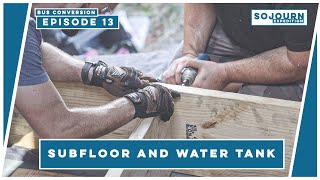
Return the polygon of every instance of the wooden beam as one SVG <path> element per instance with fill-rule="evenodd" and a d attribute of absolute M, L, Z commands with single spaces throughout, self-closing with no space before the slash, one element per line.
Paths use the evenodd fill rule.
<path fill-rule="evenodd" d="M 164 85 L 170 88 L 176 90 L 182 93 L 180 100 L 176 101 L 174 114 L 171 120 L 172 124 L 171 131 L 173 139 L 233 139 L 285 139 L 285 170 L 176 170 L 176 172 L 201 176 L 288 176 L 296 129 L 300 108 L 300 102 L 287 101 L 283 100 L 230 93 L 226 92 L 216 91 L 187 87 L 168 85 Z"/>
<path fill-rule="evenodd" d="M 167 139 L 171 138 L 169 130 L 170 125 L 170 121 L 168 122 L 162 122 L 160 119 L 156 118 L 146 118 L 148 119 L 143 119 L 139 125 L 137 127 L 132 133 L 129 138 L 130 139 Z M 157 176 L 158 177 L 165 177 L 170 175 L 171 174 L 171 170 L 141 170 L 119 169 L 111 169 L 107 171 L 106 177 L 153 177 Z"/>
<path fill-rule="evenodd" d="M 151 126 L 152 122 L 153 122 L 154 118 L 145 118 L 147 119 L 143 119 L 137 127 L 132 133 L 129 138 L 130 139 L 143 139 L 147 132 Z M 105 177 L 122 177 L 120 176 L 124 173 L 124 169 L 111 169 L 106 173 Z"/>
<path fill-rule="evenodd" d="M 182 93 L 181 99 L 175 101 L 175 111 L 173 116 L 170 121 L 170 125 L 164 128 L 159 121 L 153 121 L 152 125 L 147 132 L 144 138 L 161 138 L 165 133 L 170 134 L 171 139 L 187 139 L 192 138 L 205 139 L 285 139 L 286 144 L 285 151 L 285 170 L 176 170 L 176 172 L 184 173 L 199 176 L 287 176 L 289 170 L 291 157 L 300 107 L 300 103 L 296 102 L 231 93 L 187 87 L 168 85 L 164 85 L 170 88 L 178 91 Z M 54 83 L 69 107 L 73 107 L 99 105 L 99 103 L 104 104 L 113 99 L 102 89 L 85 86 L 79 84 L 61 83 Z M 121 128 L 105 137 L 128 138 L 140 121 L 135 121 L 130 125 L 122 127 L 122 131 L 117 133 Z M 123 173 L 124 171 L 120 174 L 130 176 L 138 174 Z M 10 138 L 15 137 L 12 130 L 14 127 L 11 128 Z M 22 124 L 19 129 L 26 128 Z M 33 132 L 30 129 L 24 132 Z M 147 175 L 147 173 L 143 173 L 139 175 Z M 130 173 L 135 171 L 126 171 Z M 162 130 L 168 130 L 167 132 Z"/>
<path fill-rule="evenodd" d="M 35 170 L 31 169 L 19 168 L 10 176 L 13 177 L 76 177 L 73 175 L 62 173 L 53 172 L 47 171 Z"/>

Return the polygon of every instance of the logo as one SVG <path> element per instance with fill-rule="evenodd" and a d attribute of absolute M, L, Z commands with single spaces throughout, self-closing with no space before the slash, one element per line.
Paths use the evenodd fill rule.
<path fill-rule="evenodd" d="M 290 9 L 263 9 L 265 10 L 258 9 L 255 9 L 251 10 L 251 25 L 254 26 L 306 26 L 307 24 L 307 10 L 301 10 L 303 9 L 296 10 Z"/>
<path fill-rule="evenodd" d="M 118 78 L 122 76 L 123 74 L 124 73 L 120 73 L 116 68 L 113 68 L 113 70 L 111 74 L 112 77 L 118 77 Z"/>

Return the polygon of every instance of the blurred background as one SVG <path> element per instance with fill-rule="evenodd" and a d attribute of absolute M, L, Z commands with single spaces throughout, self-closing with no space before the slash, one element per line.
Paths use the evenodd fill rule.
<path fill-rule="evenodd" d="M 169 51 L 171 52 L 175 50 L 183 37 L 183 4 L 148 4 L 132 3 L 128 4 L 119 4 L 115 10 L 113 15 L 118 15 L 120 22 L 120 30 L 81 30 L 75 37 L 68 37 L 60 30 L 42 30 L 44 40 L 58 47 L 71 55 L 82 55 L 87 57 L 110 54 L 129 54 L 141 52 L 147 52 L 161 50 Z"/>

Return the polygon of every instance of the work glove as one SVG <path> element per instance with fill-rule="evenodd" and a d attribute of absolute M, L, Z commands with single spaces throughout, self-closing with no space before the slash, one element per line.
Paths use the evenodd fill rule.
<path fill-rule="evenodd" d="M 174 108 L 174 104 L 173 99 L 179 97 L 180 97 L 180 93 L 176 92 L 158 84 L 153 84 L 151 85 L 146 87 L 142 89 L 137 92 L 126 95 L 124 97 L 128 99 L 134 104 L 135 108 L 135 117 L 144 118 L 150 117 L 154 117 L 159 115 L 161 120 L 165 122 L 168 121 L 173 114 Z"/>
<path fill-rule="evenodd" d="M 157 82 L 157 80 L 151 77 L 144 75 L 142 72 L 131 67 L 122 67 L 108 66 L 104 62 L 100 61 L 94 66 L 93 75 L 90 83 L 86 83 L 92 85 L 99 87 L 102 87 L 111 94 L 118 97 L 123 96 L 130 93 L 136 92 L 141 89 L 147 86 L 152 82 Z"/>

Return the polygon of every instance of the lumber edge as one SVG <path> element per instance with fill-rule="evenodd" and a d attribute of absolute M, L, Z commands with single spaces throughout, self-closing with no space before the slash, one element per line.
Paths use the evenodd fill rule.
<path fill-rule="evenodd" d="M 139 125 L 137 127 L 132 133 L 129 138 L 130 139 L 171 139 L 170 127 L 171 125 L 170 121 L 168 122 L 164 122 L 159 119 L 159 117 L 154 117 L 156 118 L 151 118 L 143 119 Z M 139 170 L 131 169 L 111 169 L 106 173 L 105 177 L 154 177 L 156 176 L 165 177 L 169 176 L 172 172 L 171 170 L 155 170 L 143 169 Z"/>
<path fill-rule="evenodd" d="M 148 118 L 144 119 L 139 123 L 130 136 L 129 139 L 143 139 L 145 136 L 155 118 Z M 125 169 L 111 169 L 106 173 L 105 177 L 121 177 Z"/>
<path fill-rule="evenodd" d="M 264 97 L 249 95 L 236 93 L 214 90 L 197 88 L 184 86 L 174 85 L 161 83 L 157 83 L 164 86 L 170 89 L 183 93 L 195 95 L 199 95 L 209 97 L 213 97 L 231 100 L 245 101 L 246 102 L 262 104 L 274 106 L 286 107 L 287 108 L 300 109 L 301 103 L 301 102 L 285 100 L 266 97 Z"/>

